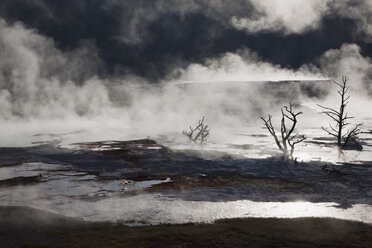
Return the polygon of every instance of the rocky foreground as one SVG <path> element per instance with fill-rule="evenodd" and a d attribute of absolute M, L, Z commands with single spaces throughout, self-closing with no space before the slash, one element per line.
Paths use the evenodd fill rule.
<path fill-rule="evenodd" d="M 333 164 L 321 162 L 289 162 L 276 157 L 254 159 L 201 149 L 172 150 L 149 139 L 127 141 L 109 141 L 72 144 L 72 148 L 61 148 L 52 143 L 40 144 L 30 147 L 0 148 L 0 247 L 372 247 L 371 188 L 371 162 Z M 248 218 L 244 217 L 268 217 L 264 218 Z M 356 222 L 341 219 L 358 220 Z"/>

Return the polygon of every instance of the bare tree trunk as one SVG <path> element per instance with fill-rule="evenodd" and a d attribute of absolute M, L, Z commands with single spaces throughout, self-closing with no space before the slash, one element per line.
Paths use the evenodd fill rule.
<path fill-rule="evenodd" d="M 261 118 L 265 126 L 273 137 L 276 144 L 279 149 L 283 154 L 285 158 L 295 159 L 293 157 L 294 149 L 295 145 L 301 142 L 305 139 L 305 136 L 296 134 L 293 134 L 295 128 L 297 124 L 297 116 L 303 113 L 301 112 L 294 112 L 292 103 L 288 106 L 290 107 L 284 106 L 284 112 L 281 108 L 282 119 L 281 117 L 281 126 L 280 130 L 281 134 L 281 141 L 278 137 L 272 123 L 272 117 L 273 116 L 269 115 L 267 120 L 262 117 Z M 289 129 L 287 129 L 286 120 L 291 122 L 291 125 Z M 289 149 L 290 146 L 290 151 Z"/>
<path fill-rule="evenodd" d="M 346 128 L 349 124 L 348 120 L 354 117 L 349 117 L 346 111 L 346 107 L 349 102 L 350 95 L 347 95 L 349 88 L 347 85 L 349 79 L 346 77 L 342 77 L 342 83 L 333 82 L 340 88 L 337 92 L 341 96 L 339 111 L 331 108 L 322 106 L 318 104 L 323 110 L 320 114 L 325 114 L 332 119 L 335 124 L 329 124 L 329 128 L 322 127 L 322 129 L 332 136 L 336 138 L 337 140 L 338 158 L 340 158 L 342 151 L 346 146 L 351 139 L 355 140 L 356 136 L 360 133 L 360 129 L 361 123 L 356 125 L 355 127 L 350 130 L 346 130 L 346 134 L 342 134 Z"/>

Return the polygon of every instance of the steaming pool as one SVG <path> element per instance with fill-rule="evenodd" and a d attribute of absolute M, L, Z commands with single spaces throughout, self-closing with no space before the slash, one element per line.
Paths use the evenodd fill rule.
<path fill-rule="evenodd" d="M 346 151 L 346 154 L 354 160 L 335 163 L 335 156 L 333 147 L 327 144 L 328 140 L 319 139 L 319 129 L 306 129 L 306 134 L 309 138 L 302 146 L 297 154 L 299 164 L 285 162 L 274 155 L 278 153 L 269 136 L 263 132 L 237 133 L 233 143 L 229 142 L 224 143 L 210 142 L 201 148 L 176 142 L 163 135 L 156 138 L 125 141 L 108 141 L 71 143 L 71 137 L 78 135 L 80 140 L 81 132 L 60 136 L 61 141 L 56 143 L 55 136 L 43 137 L 42 142 L 24 147 L 0 148 L 0 153 L 3 163 L 0 167 L 0 201 L 2 206 L 27 206 L 71 217 L 76 217 L 91 221 L 103 221 L 118 222 L 128 225 L 145 225 L 166 223 L 211 222 L 220 219 L 230 218 L 261 217 L 293 218 L 300 217 L 330 217 L 357 221 L 372 224 L 372 165 L 371 161 L 372 133 L 362 133 L 363 151 Z M 322 165 L 336 163 L 345 175 L 332 175 L 322 170 Z M 32 138 L 39 140 L 41 135 Z"/>

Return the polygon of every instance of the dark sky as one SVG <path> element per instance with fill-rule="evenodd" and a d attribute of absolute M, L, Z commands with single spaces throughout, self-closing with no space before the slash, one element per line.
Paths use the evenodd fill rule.
<path fill-rule="evenodd" d="M 275 6 L 260 7 L 256 1 L 208 1 L 204 0 L 165 1 L 129 0 L 125 1 L 81 0 L 1 0 L 0 5 L 0 16 L 10 25 L 16 22 L 22 22 L 26 28 L 30 28 L 43 35 L 52 38 L 59 49 L 65 52 L 73 50 L 87 42 L 96 47 L 99 57 L 103 62 L 99 71 L 101 75 L 112 75 L 135 74 L 151 81 L 157 81 L 164 78 L 177 67 L 185 67 L 191 63 L 202 63 L 209 58 L 215 58 L 226 52 L 235 52 L 239 49 L 248 48 L 259 55 L 262 60 L 287 68 L 296 69 L 307 63 L 317 64 L 317 58 L 330 49 L 339 49 L 344 43 L 353 43 L 359 46 L 363 56 L 372 57 L 371 33 L 372 28 L 371 13 L 364 8 L 368 1 L 330 1 L 326 4 L 322 1 L 303 1 L 305 12 L 293 21 L 280 20 L 280 16 L 291 14 L 291 6 L 276 11 Z M 234 24 L 233 19 L 248 20 L 247 28 Z M 257 20 L 267 24 L 261 25 L 259 21 L 254 25 Z M 289 1 L 282 1 L 283 6 Z"/>

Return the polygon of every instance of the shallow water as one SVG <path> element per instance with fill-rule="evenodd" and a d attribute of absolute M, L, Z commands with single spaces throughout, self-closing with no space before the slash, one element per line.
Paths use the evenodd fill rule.
<path fill-rule="evenodd" d="M 54 141 L 55 136 L 33 136 L 33 140 L 43 137 L 43 146 L 0 149 L 2 164 L 0 168 L 0 180 L 18 177 L 29 177 L 42 174 L 41 182 L 8 186 L 0 186 L 0 205 L 30 206 L 70 216 L 93 220 L 121 221 L 130 224 L 137 223 L 146 224 L 200 222 L 210 222 L 223 218 L 250 217 L 274 217 L 283 218 L 306 217 L 331 217 L 372 223 L 372 132 L 366 132 L 360 135 L 363 142 L 363 151 L 345 151 L 345 155 L 339 161 L 334 147 L 330 146 L 321 129 L 308 127 L 301 131 L 309 138 L 298 146 L 295 153 L 300 165 L 288 164 L 274 157 L 279 154 L 271 138 L 265 130 L 244 128 L 222 140 L 213 140 L 202 146 L 193 145 L 171 133 L 159 135 L 155 139 L 159 144 L 139 144 L 128 149 L 130 153 L 102 155 L 102 152 L 121 151 L 122 142 L 116 141 L 109 141 L 82 146 L 70 143 L 81 137 L 79 132 L 68 133 L 66 140 Z M 170 190 L 153 190 L 161 184 L 177 183 L 177 176 L 181 176 L 186 180 L 195 180 L 201 177 L 212 178 L 206 181 L 209 186 L 202 185 Z M 345 172 L 346 176 L 329 175 L 320 169 L 326 163 L 332 163 Z M 213 184 L 216 174 L 227 185 Z M 372 130 L 372 124 L 367 121 L 365 130 Z M 169 150 L 160 145 L 169 146 Z M 265 179 L 255 180 L 255 177 Z"/>

